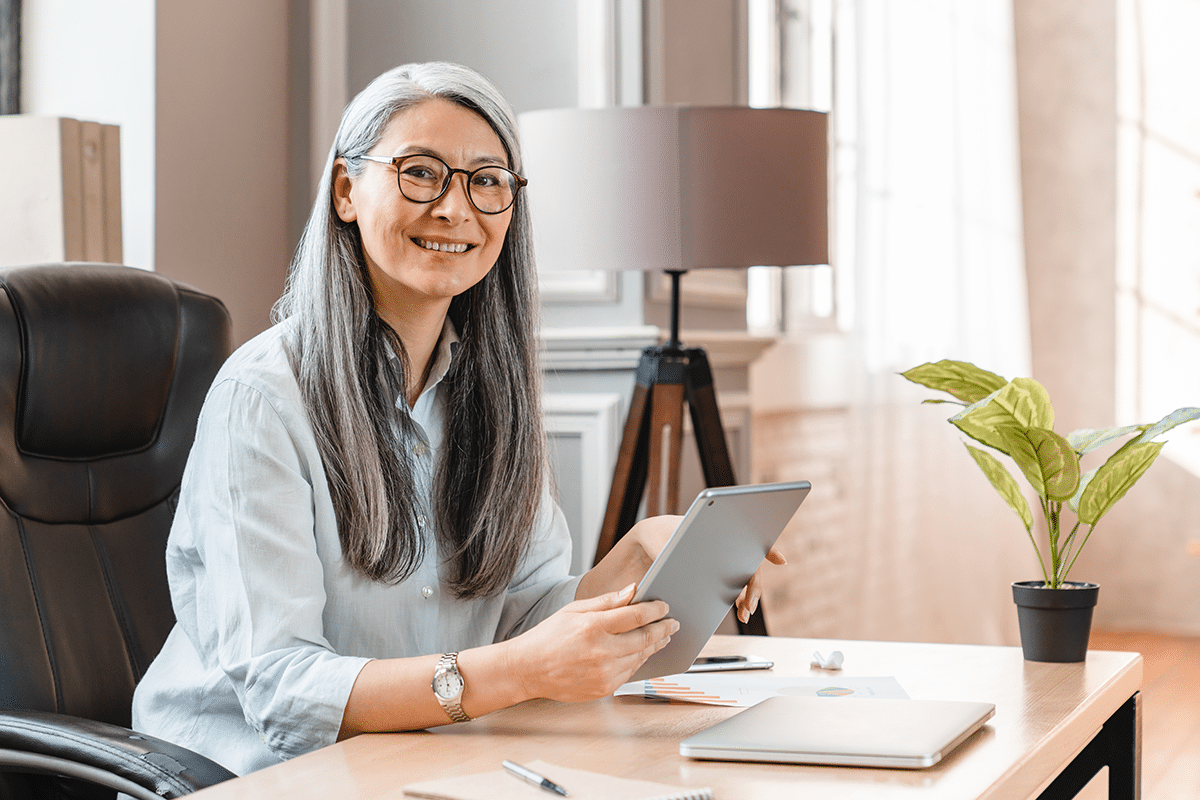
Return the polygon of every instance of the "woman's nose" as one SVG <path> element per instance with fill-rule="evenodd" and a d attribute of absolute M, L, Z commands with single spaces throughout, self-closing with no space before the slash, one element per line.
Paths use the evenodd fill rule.
<path fill-rule="evenodd" d="M 431 211 L 435 216 L 443 217 L 456 222 L 469 217 L 474 211 L 474 207 L 468 195 L 467 180 L 468 176 L 461 173 L 453 173 L 450 178 L 450 182 L 445 191 L 433 204 Z"/>

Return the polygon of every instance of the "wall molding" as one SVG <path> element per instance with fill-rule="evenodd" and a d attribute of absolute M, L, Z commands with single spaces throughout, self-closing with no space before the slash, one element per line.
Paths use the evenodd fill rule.
<path fill-rule="evenodd" d="M 591 567 L 603 518 L 621 434 L 621 396 L 616 393 L 547 393 L 543 399 L 546 431 L 556 475 L 560 478 L 556 484 L 558 499 L 566 517 L 573 539 L 572 574 L 580 574 Z"/>

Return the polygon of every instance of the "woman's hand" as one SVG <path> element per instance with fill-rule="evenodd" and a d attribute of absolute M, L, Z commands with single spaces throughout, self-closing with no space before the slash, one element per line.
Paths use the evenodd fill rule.
<path fill-rule="evenodd" d="M 639 582 L 683 519 L 679 516 L 663 515 L 641 520 L 615 544 L 612 550 L 582 578 L 576 593 L 576 599 L 596 596 L 632 582 Z M 762 573 L 766 563 L 781 565 L 788 563 L 782 553 L 773 546 L 736 601 L 737 616 L 743 623 L 748 621 L 759 605 L 763 590 Z"/>
<path fill-rule="evenodd" d="M 462 703 L 465 713 L 475 718 L 538 696 L 563 701 L 589 700 L 610 695 L 634 673 L 648 657 L 665 646 L 679 626 L 675 620 L 663 619 L 668 610 L 666 602 L 656 601 L 629 605 L 636 587 L 629 585 L 623 590 L 568 604 L 534 628 L 512 639 L 459 652 L 458 664 L 466 684 Z M 439 654 L 414 657 L 370 660 L 361 669 L 346 704 L 339 740 L 368 731 L 412 730 L 450 723 L 450 719 L 429 688 Z"/>
<path fill-rule="evenodd" d="M 786 559 L 776 547 L 772 546 L 766 557 L 737 598 L 736 605 L 738 619 L 743 623 L 748 622 L 752 614 L 757 610 L 763 589 L 762 578 L 763 568 L 767 562 L 781 566 L 787 563 Z"/>
<path fill-rule="evenodd" d="M 664 601 L 653 601 L 629 605 L 636 588 L 631 583 L 622 590 L 572 602 L 532 629 L 511 641 L 510 669 L 521 681 L 526 695 L 564 701 L 582 701 L 608 696 L 629 679 L 649 656 L 666 646 L 680 624 L 672 619 L 664 619 L 669 609 Z"/>
<path fill-rule="evenodd" d="M 594 597 L 615 591 L 632 583 L 640 582 L 651 565 L 682 520 L 681 516 L 663 515 L 641 520 L 619 539 L 605 557 L 582 577 L 575 596 L 577 600 Z"/>

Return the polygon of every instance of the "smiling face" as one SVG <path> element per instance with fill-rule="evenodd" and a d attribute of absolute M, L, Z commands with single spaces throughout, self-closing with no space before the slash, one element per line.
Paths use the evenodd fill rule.
<path fill-rule="evenodd" d="M 452 298 L 483 280 L 499 256 L 512 214 L 512 207 L 500 214 L 484 214 L 475 209 L 467 195 L 464 175 L 455 174 L 445 193 L 433 203 L 417 203 L 407 200 L 398 189 L 395 166 L 367 161 L 359 177 L 349 178 L 344 160 L 338 159 L 334 173 L 334 200 L 336 212 L 343 221 L 358 223 L 378 314 L 394 328 L 403 320 L 444 316 Z M 474 170 L 487 165 L 509 166 L 503 143 L 481 115 L 450 101 L 434 97 L 395 114 L 369 155 L 391 157 L 422 153 L 435 155 L 455 169 Z"/>

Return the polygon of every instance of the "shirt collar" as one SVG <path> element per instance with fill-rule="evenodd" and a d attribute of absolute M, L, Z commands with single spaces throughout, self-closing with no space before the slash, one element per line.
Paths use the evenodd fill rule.
<path fill-rule="evenodd" d="M 418 398 L 418 405 L 425 395 L 436 388 L 449 371 L 456 353 L 461 344 L 456 328 L 447 315 L 444 321 L 437 345 L 433 354 L 433 363 L 430 369 L 429 377 Z M 402 391 L 397 397 L 395 402 L 396 408 L 407 408 L 407 402 Z M 396 354 L 389 347 L 389 358 L 393 360 L 397 358 Z"/>
<path fill-rule="evenodd" d="M 432 388 L 438 384 L 448 372 L 452 363 L 454 356 L 460 345 L 460 340 L 455 327 L 447 315 L 444 323 L 434 355 L 434 359 L 426 389 Z"/>

